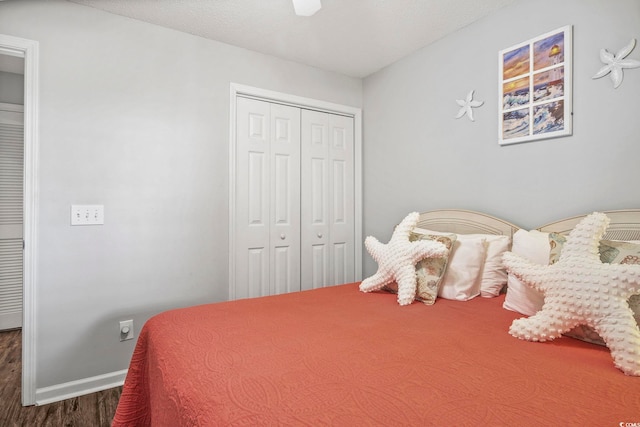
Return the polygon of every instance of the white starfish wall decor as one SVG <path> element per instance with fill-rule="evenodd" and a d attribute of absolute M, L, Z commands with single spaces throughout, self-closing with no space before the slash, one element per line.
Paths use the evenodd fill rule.
<path fill-rule="evenodd" d="M 456 100 L 456 103 L 461 107 L 457 114 L 455 118 L 458 119 L 466 114 L 472 122 L 474 121 L 473 112 L 472 108 L 477 108 L 484 104 L 484 101 L 477 101 L 473 100 L 473 96 L 474 90 L 471 90 L 466 96 L 465 100 Z"/>
<path fill-rule="evenodd" d="M 632 59 L 624 59 L 629 55 L 636 45 L 636 39 L 632 39 L 629 43 L 621 49 L 615 54 L 610 53 L 605 49 L 600 49 L 600 59 L 605 65 L 591 78 L 596 79 L 609 74 L 614 85 L 614 88 L 618 88 L 621 84 L 623 79 L 623 69 L 630 69 L 640 67 L 640 61 Z"/>

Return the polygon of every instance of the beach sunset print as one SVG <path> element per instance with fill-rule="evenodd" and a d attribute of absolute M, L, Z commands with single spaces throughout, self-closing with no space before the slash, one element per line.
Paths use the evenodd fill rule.
<path fill-rule="evenodd" d="M 507 80 L 529 72 L 530 70 L 530 46 L 526 45 L 517 49 L 507 52 L 503 56 L 503 80 Z"/>
<path fill-rule="evenodd" d="M 529 135 L 530 127 L 530 121 L 529 108 L 517 110 L 508 112 L 503 114 L 503 140 L 519 137 L 524 137 Z"/>
<path fill-rule="evenodd" d="M 528 104 L 530 101 L 529 76 L 521 79 L 513 80 L 509 82 L 503 83 L 503 110 L 507 110 Z"/>
<path fill-rule="evenodd" d="M 534 43 L 533 45 L 534 55 L 534 70 L 538 70 L 555 65 L 561 64 L 564 60 L 564 55 L 565 51 L 564 46 L 564 32 L 559 32 Z"/>
<path fill-rule="evenodd" d="M 544 72 L 534 74 L 534 91 L 533 100 L 534 102 L 557 98 L 564 95 L 564 67 L 560 66 Z"/>
<path fill-rule="evenodd" d="M 572 59 L 573 39 L 571 26 L 565 26 L 503 49 L 498 52 L 499 132 L 499 144 L 504 145 L 558 137 L 572 134 Z"/>
<path fill-rule="evenodd" d="M 540 134 L 560 131 L 564 129 L 564 104 L 562 100 L 543 104 L 534 107 L 534 115 L 533 134 Z"/>

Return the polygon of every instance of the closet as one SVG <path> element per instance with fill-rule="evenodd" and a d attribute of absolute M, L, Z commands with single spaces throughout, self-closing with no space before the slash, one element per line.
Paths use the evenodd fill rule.
<path fill-rule="evenodd" d="M 236 299 L 276 294 L 321 287 L 355 281 L 355 238 L 354 117 L 246 97 L 238 96 L 236 101 L 235 146 L 235 170 L 231 177 L 234 194 L 232 246 L 232 280 L 231 297 Z"/>

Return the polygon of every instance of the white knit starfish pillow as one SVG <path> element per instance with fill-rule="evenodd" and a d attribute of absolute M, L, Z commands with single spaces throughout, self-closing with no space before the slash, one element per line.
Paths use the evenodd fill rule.
<path fill-rule="evenodd" d="M 363 293 L 378 290 L 395 281 L 398 285 L 397 301 L 401 305 L 411 304 L 415 299 L 417 284 L 416 263 L 426 258 L 441 258 L 448 254 L 447 248 L 440 242 L 429 240 L 422 240 L 411 242 L 409 238 L 411 232 L 415 227 L 419 219 L 419 213 L 412 212 L 396 227 L 390 241 L 386 244 L 382 244 L 375 238 L 370 236 L 365 239 L 365 245 L 368 251 L 379 266 L 377 272 L 372 276 L 362 281 L 359 288 Z"/>
<path fill-rule="evenodd" d="M 543 308 L 531 317 L 514 320 L 509 331 L 512 336 L 531 341 L 541 341 L 552 340 L 579 325 L 587 325 L 593 328 L 603 339 L 610 351 L 615 365 L 627 375 L 640 376 L 640 331 L 627 302 L 630 296 L 640 293 L 640 265 L 608 264 L 601 263 L 598 249 L 599 243 L 609 224 L 609 219 L 605 214 L 596 212 L 584 218 L 570 233 L 557 263 L 545 266 L 533 263 L 511 252 L 504 253 L 503 263 L 508 272 L 528 285 L 544 294 Z"/>

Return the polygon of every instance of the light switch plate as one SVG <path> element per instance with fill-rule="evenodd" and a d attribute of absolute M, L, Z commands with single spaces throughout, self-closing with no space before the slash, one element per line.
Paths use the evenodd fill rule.
<path fill-rule="evenodd" d="M 104 225 L 104 205 L 71 205 L 71 225 Z"/>

